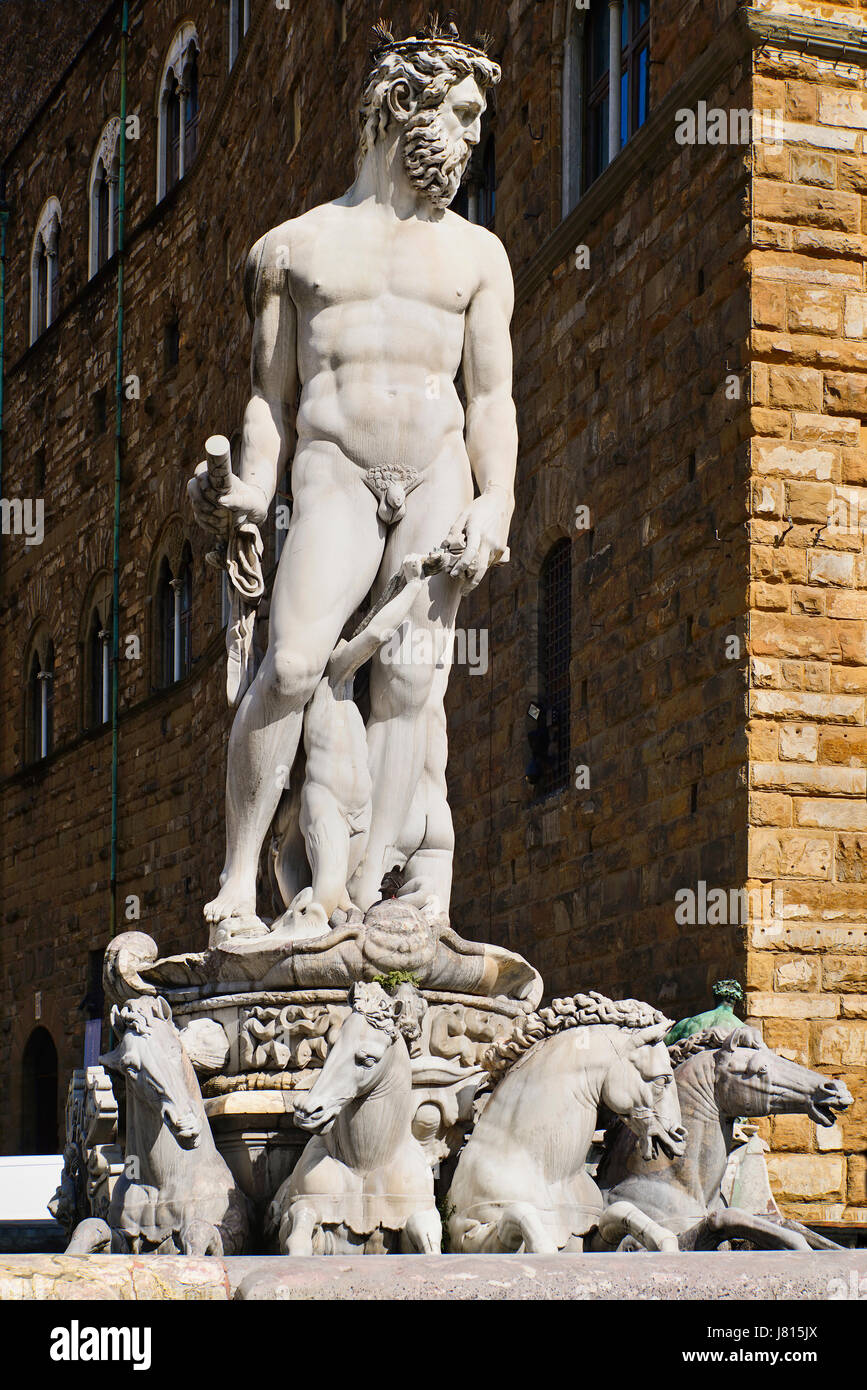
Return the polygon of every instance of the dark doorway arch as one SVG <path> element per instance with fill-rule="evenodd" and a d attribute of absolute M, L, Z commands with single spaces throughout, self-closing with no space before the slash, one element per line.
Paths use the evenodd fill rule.
<path fill-rule="evenodd" d="M 22 1059 L 22 1103 L 21 1152 L 25 1154 L 54 1154 L 60 1151 L 58 1133 L 57 1109 L 58 1065 L 56 1048 L 48 1030 L 40 1026 L 33 1030 L 26 1044 Z"/>

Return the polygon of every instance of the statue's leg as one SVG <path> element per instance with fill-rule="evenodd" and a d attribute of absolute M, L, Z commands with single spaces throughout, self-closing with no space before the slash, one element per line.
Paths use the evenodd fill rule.
<path fill-rule="evenodd" d="M 416 791 L 416 807 L 423 817 L 422 839 L 418 846 L 409 845 L 403 885 L 399 894 L 420 908 L 431 891 L 438 899 L 443 909 L 447 911 L 451 893 L 454 843 L 453 821 L 447 799 L 446 769 L 447 755 L 447 739 L 445 713 L 442 701 L 430 700 L 427 711 L 428 727 L 425 766 Z"/>
<path fill-rule="evenodd" d="M 302 1203 L 294 1203 L 282 1218 L 280 1229 L 280 1248 L 283 1253 L 292 1256 L 312 1256 L 314 1252 L 313 1247 L 313 1238 L 316 1225 L 316 1216 L 312 1207 Z"/>
<path fill-rule="evenodd" d="M 624 1236 L 632 1236 L 647 1250 L 668 1253 L 677 1253 L 679 1249 L 677 1235 L 655 1222 L 631 1202 L 619 1201 L 604 1210 L 599 1220 L 599 1234 L 605 1243 L 612 1246 L 617 1245 Z"/>
<path fill-rule="evenodd" d="M 76 1226 L 65 1252 L 65 1254 L 111 1253 L 112 1231 L 107 1222 L 99 1218 L 91 1217 L 83 1220 Z"/>
<path fill-rule="evenodd" d="M 524 1252 L 528 1254 L 558 1254 L 558 1247 L 541 1218 L 537 1209 L 529 1203 L 520 1202 L 512 1204 L 504 1209 L 496 1229 L 497 1239 L 503 1251 L 515 1252 L 523 1246 Z"/>
<path fill-rule="evenodd" d="M 437 1209 L 428 1209 L 411 1214 L 401 1235 L 401 1253 L 441 1254 L 442 1232 L 442 1221 Z"/>
<path fill-rule="evenodd" d="M 447 911 L 452 859 L 451 821 L 445 795 L 446 734 L 443 707 L 451 659 L 451 644 L 462 587 L 447 574 L 436 574 L 423 588 L 409 616 L 409 634 L 396 651 L 387 647 L 373 659 L 371 674 L 371 712 L 367 727 L 368 756 L 372 782 L 372 817 L 365 855 L 350 885 L 351 898 L 363 911 L 379 899 L 382 876 L 391 867 L 390 852 L 405 845 L 406 828 L 411 819 L 415 822 L 420 788 L 438 812 L 437 832 L 442 843 L 432 846 L 426 861 L 417 857 L 422 844 L 407 846 L 409 875 L 420 881 L 422 870 L 430 871 L 430 879 L 413 886 L 421 902 L 428 892 L 445 896 L 440 905 Z M 467 460 L 451 456 L 433 465 L 420 485 L 408 496 L 406 515 L 389 536 L 378 582 L 382 586 L 397 571 L 407 554 L 426 554 L 440 545 L 457 517 L 473 496 Z"/>
<path fill-rule="evenodd" d="M 307 783 L 302 794 L 301 824 L 312 873 L 312 901 L 309 909 L 300 909 L 296 925 L 304 926 L 303 917 L 310 916 L 310 929 L 326 931 L 329 919 L 344 898 L 349 868 L 350 829 L 344 811 L 328 788 Z M 314 912 L 319 914 L 314 921 Z"/>
<path fill-rule="evenodd" d="M 223 1256 L 224 1250 L 222 1236 L 218 1228 L 213 1224 L 200 1219 L 194 1219 L 183 1226 L 178 1233 L 178 1241 L 182 1254 L 192 1256 Z"/>
<path fill-rule="evenodd" d="M 807 1251 L 811 1248 L 806 1238 L 796 1230 L 789 1230 L 777 1222 L 734 1208 L 726 1208 L 712 1213 L 680 1238 L 680 1249 L 705 1250 L 716 1249 L 722 1242 L 734 1239 L 747 1240 L 761 1249 L 786 1249 Z"/>
<path fill-rule="evenodd" d="M 255 884 L 260 850 L 280 798 L 298 747 L 304 708 L 322 674 L 346 620 L 364 598 L 375 578 L 383 550 L 382 528 L 376 517 L 376 505 L 357 468 L 333 448 L 308 447 L 297 455 L 293 469 L 294 508 L 271 597 L 268 651 L 235 717 L 229 745 L 226 799 L 226 860 L 218 896 L 205 907 L 206 920 L 216 923 L 231 917 L 255 919 Z"/>

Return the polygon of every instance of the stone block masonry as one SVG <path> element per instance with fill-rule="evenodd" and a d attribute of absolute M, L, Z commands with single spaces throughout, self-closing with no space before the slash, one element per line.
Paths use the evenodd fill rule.
<path fill-rule="evenodd" d="M 748 750 L 750 767 L 749 883 L 763 888 L 774 904 L 772 920 L 754 924 L 747 956 L 749 1012 L 773 1047 L 847 1081 L 856 1103 L 826 1132 L 782 1116 L 767 1123 L 772 1181 L 779 1200 L 803 1221 L 854 1218 L 865 1213 L 864 1147 L 867 1142 L 867 1012 L 864 1008 L 867 815 L 865 701 L 867 693 L 867 438 L 867 353 L 864 342 L 864 196 L 867 186 L 864 134 L 867 87 L 863 66 L 769 47 L 756 51 L 753 104 L 773 103 L 785 112 L 783 147 L 754 150 L 750 254 L 752 395 Z M 847 21 L 864 23 L 854 5 Z"/>

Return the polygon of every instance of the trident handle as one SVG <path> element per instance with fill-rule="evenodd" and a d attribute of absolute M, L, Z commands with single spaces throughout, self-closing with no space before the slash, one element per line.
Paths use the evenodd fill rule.
<path fill-rule="evenodd" d="M 216 435 L 209 437 L 205 444 L 208 478 L 211 486 L 216 493 L 223 494 L 229 490 L 232 476 L 231 465 L 231 448 L 229 440 L 224 435 Z"/>

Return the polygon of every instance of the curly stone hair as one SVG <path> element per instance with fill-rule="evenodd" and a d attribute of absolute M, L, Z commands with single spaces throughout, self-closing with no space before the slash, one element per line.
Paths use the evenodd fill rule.
<path fill-rule="evenodd" d="M 496 1041 L 483 1055 L 482 1064 L 488 1072 L 495 1076 L 501 1075 L 539 1041 L 573 1027 L 611 1024 L 630 1030 L 656 1028 L 660 1030 L 660 1039 L 672 1022 L 658 1010 L 647 1004 L 633 999 L 615 1001 L 595 991 L 553 1000 L 550 1006 L 530 1014 L 516 1022 L 512 1037 Z"/>
<path fill-rule="evenodd" d="M 373 66 L 363 92 L 359 114 L 360 136 L 357 163 L 359 167 L 365 156 L 394 120 L 404 124 L 420 112 L 437 108 L 450 88 L 469 76 L 473 76 L 482 91 L 497 84 L 501 77 L 501 68 L 482 51 L 445 37 L 427 37 L 399 44 L 392 42 L 382 44 L 373 54 Z"/>

